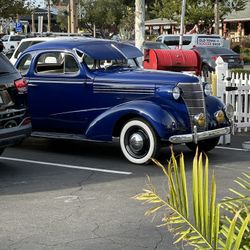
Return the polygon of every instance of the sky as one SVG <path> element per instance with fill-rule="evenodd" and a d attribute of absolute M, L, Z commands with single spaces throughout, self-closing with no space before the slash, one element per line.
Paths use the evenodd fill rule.
<path fill-rule="evenodd" d="M 29 2 L 36 6 L 37 7 L 43 7 L 41 8 L 45 7 L 47 1 L 45 0 L 27 0 L 27 2 Z"/>

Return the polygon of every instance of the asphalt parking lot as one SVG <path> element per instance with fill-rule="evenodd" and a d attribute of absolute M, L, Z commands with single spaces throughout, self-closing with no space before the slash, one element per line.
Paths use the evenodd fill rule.
<path fill-rule="evenodd" d="M 146 206 L 130 198 L 141 192 L 145 186 L 146 176 L 150 176 L 153 182 L 161 192 L 165 188 L 163 175 L 160 169 L 153 164 L 145 166 L 133 165 L 126 161 L 117 144 L 106 144 L 86 143 L 29 138 L 19 146 L 9 148 L 5 151 L 0 159 L 0 192 L 1 196 L 0 209 L 1 214 L 0 233 L 0 249 L 17 249 L 28 250 L 53 249 L 94 250 L 99 249 L 108 250 L 119 249 L 128 250 L 147 249 L 174 250 L 172 235 L 163 228 L 157 228 L 156 225 L 160 223 L 160 217 L 145 217 Z M 232 185 L 232 181 L 243 172 L 250 171 L 250 152 L 241 148 L 242 142 L 250 140 L 249 134 L 233 136 L 231 145 L 225 146 L 221 145 L 209 154 L 210 171 L 215 170 L 217 181 L 219 198 L 228 194 L 228 188 Z M 185 146 L 177 146 L 173 148 L 177 155 L 183 152 L 185 157 L 188 179 L 190 178 L 193 155 Z M 170 156 L 170 149 L 162 149 L 159 159 L 162 163 L 166 163 Z"/>

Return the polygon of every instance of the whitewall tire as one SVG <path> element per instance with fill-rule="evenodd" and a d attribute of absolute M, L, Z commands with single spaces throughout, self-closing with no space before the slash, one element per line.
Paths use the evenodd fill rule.
<path fill-rule="evenodd" d="M 127 122 L 123 127 L 120 134 L 120 146 L 123 153 L 126 158 L 131 162 L 137 164 L 145 164 L 149 162 L 151 158 L 152 158 L 156 155 L 158 148 L 158 141 L 157 136 L 154 131 L 152 127 L 142 119 L 135 119 Z"/>

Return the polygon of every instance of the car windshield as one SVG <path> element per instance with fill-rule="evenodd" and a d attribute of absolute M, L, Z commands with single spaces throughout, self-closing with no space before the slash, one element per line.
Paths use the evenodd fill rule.
<path fill-rule="evenodd" d="M 137 68 L 138 66 L 136 59 L 123 59 L 105 60 L 96 60 L 90 57 L 86 56 L 83 59 L 83 61 L 91 71 L 109 70 L 120 69 L 124 69 L 124 70 L 133 68 Z"/>

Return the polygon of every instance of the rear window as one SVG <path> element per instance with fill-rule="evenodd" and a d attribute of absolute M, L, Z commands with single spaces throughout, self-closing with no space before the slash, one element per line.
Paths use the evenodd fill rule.
<path fill-rule="evenodd" d="M 210 50 L 209 51 L 214 54 L 235 54 L 235 52 L 229 49 L 221 47 L 212 47 L 208 49 Z"/>
<path fill-rule="evenodd" d="M 16 71 L 12 64 L 9 61 L 1 52 L 0 54 L 0 74 L 11 73 L 15 73 Z"/>
<path fill-rule="evenodd" d="M 197 39 L 197 46 L 215 46 L 213 47 L 221 46 L 223 45 L 222 40 L 218 35 L 218 37 L 212 36 L 214 37 L 204 36 L 198 36 Z"/>
<path fill-rule="evenodd" d="M 178 46 L 179 44 L 179 42 L 180 36 L 165 36 L 164 39 L 164 44 L 166 44 L 168 46 Z M 183 45 L 188 45 L 190 44 L 192 40 L 192 36 L 183 36 Z"/>

